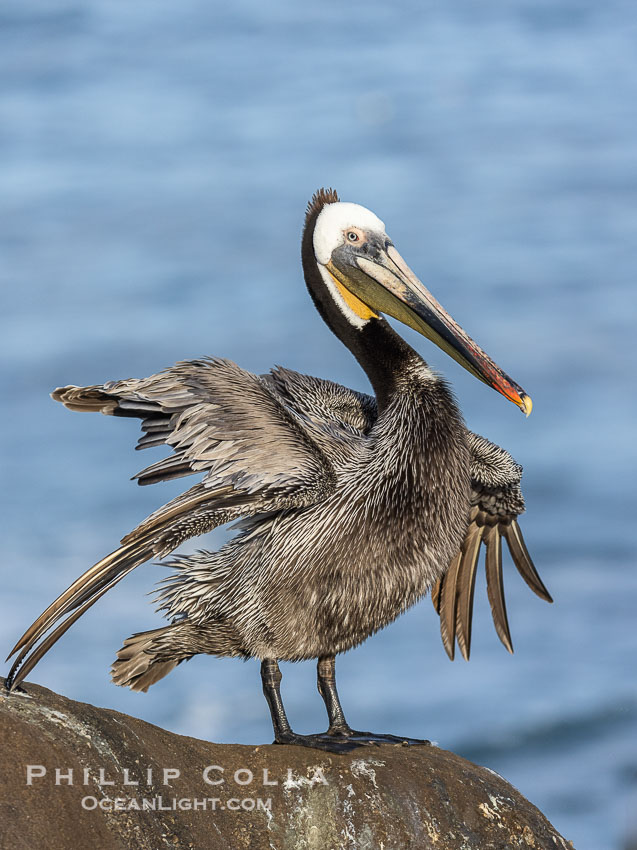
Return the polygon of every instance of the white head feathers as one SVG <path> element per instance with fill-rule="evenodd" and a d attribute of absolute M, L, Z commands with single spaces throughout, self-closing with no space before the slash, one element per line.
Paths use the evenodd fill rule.
<path fill-rule="evenodd" d="M 358 204 L 341 202 L 324 205 L 316 221 L 313 239 L 314 252 L 318 262 L 324 265 L 328 262 L 334 250 L 345 241 L 344 231 L 349 227 L 355 227 L 365 230 L 380 232 L 385 232 L 385 225 L 375 214 L 368 209 Z"/>

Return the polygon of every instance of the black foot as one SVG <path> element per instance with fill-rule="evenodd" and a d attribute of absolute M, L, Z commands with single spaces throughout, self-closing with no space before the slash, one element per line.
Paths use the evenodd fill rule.
<path fill-rule="evenodd" d="M 332 730 L 331 734 L 338 740 L 342 739 L 363 744 L 375 744 L 379 745 L 383 743 L 406 746 L 414 746 L 431 745 L 430 740 L 412 738 L 405 736 L 398 736 L 390 734 L 363 732 L 350 729 L 348 727 L 344 729 Z"/>
<path fill-rule="evenodd" d="M 365 746 L 373 746 L 383 742 L 365 738 L 357 739 L 352 739 L 348 736 L 326 733 L 310 735 L 302 735 L 291 732 L 289 734 L 281 735 L 272 743 L 279 744 L 296 745 L 319 749 L 329 752 L 343 754 L 349 753 Z"/>

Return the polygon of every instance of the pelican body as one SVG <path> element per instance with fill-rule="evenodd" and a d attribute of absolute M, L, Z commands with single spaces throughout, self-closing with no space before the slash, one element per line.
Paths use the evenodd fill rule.
<path fill-rule="evenodd" d="M 260 658 L 263 688 L 271 711 L 275 740 L 343 752 L 364 744 L 388 742 L 423 743 L 398 736 L 356 732 L 347 725 L 335 687 L 334 658 L 385 626 L 431 590 L 447 652 L 453 658 L 456 640 L 464 657 L 469 658 L 473 597 L 479 549 L 485 543 L 487 588 L 497 632 L 508 649 L 512 649 L 502 586 L 501 537 L 506 539 L 519 572 L 538 596 L 551 601 L 528 555 L 516 518 L 525 508 L 520 489 L 521 469 L 507 452 L 468 430 L 447 383 L 390 326 L 382 314 L 389 315 L 427 336 L 483 382 L 497 390 L 528 415 L 532 401 L 449 316 L 408 267 L 385 232 L 384 223 L 361 205 L 341 203 L 333 190 L 319 190 L 308 205 L 302 241 L 302 263 L 307 286 L 322 319 L 355 356 L 373 386 L 373 397 L 282 368 L 257 377 L 228 360 L 210 359 L 182 362 L 147 379 L 132 379 L 96 386 L 59 388 L 52 395 L 71 409 L 141 418 L 143 433 L 138 448 L 168 445 L 174 452 L 135 476 L 143 485 L 200 472 L 202 480 L 148 517 L 122 540 L 122 545 L 82 575 L 45 610 L 13 648 L 18 654 L 7 681 L 13 690 L 72 623 L 132 569 L 153 558 L 164 558 L 184 540 L 240 518 L 237 535 L 217 551 L 172 558 L 173 574 L 165 581 L 157 598 L 171 624 L 127 638 L 112 667 L 113 682 L 142 691 L 197 653 Z M 318 684 L 328 712 L 327 733 L 303 736 L 293 733 L 281 701 L 279 660 L 318 659 Z"/>

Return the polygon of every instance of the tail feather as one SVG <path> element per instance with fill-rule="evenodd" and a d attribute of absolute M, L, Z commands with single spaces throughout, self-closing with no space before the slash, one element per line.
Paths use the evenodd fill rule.
<path fill-rule="evenodd" d="M 133 690 L 146 692 L 150 686 L 166 675 L 182 662 L 199 653 L 227 656 L 247 657 L 241 637 L 235 628 L 225 620 L 216 620 L 199 626 L 186 619 L 158 629 L 137 633 L 125 640 L 111 668 L 111 678 L 115 684 L 129 687 Z"/>
<path fill-rule="evenodd" d="M 125 640 L 122 648 L 118 651 L 116 659 L 111 668 L 111 679 L 117 686 L 129 686 L 132 690 L 146 692 L 150 686 L 168 674 L 180 663 L 191 656 L 187 654 L 177 655 L 166 657 L 166 639 L 179 624 L 136 634 Z"/>

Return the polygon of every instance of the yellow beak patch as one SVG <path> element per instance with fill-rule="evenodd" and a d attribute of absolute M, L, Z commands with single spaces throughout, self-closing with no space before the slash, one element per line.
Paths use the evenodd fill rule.
<path fill-rule="evenodd" d="M 328 267 L 328 272 L 332 278 L 339 292 L 350 309 L 363 320 L 368 320 L 372 318 L 376 318 L 380 315 L 370 308 L 362 301 L 345 287 L 331 272 Z"/>

